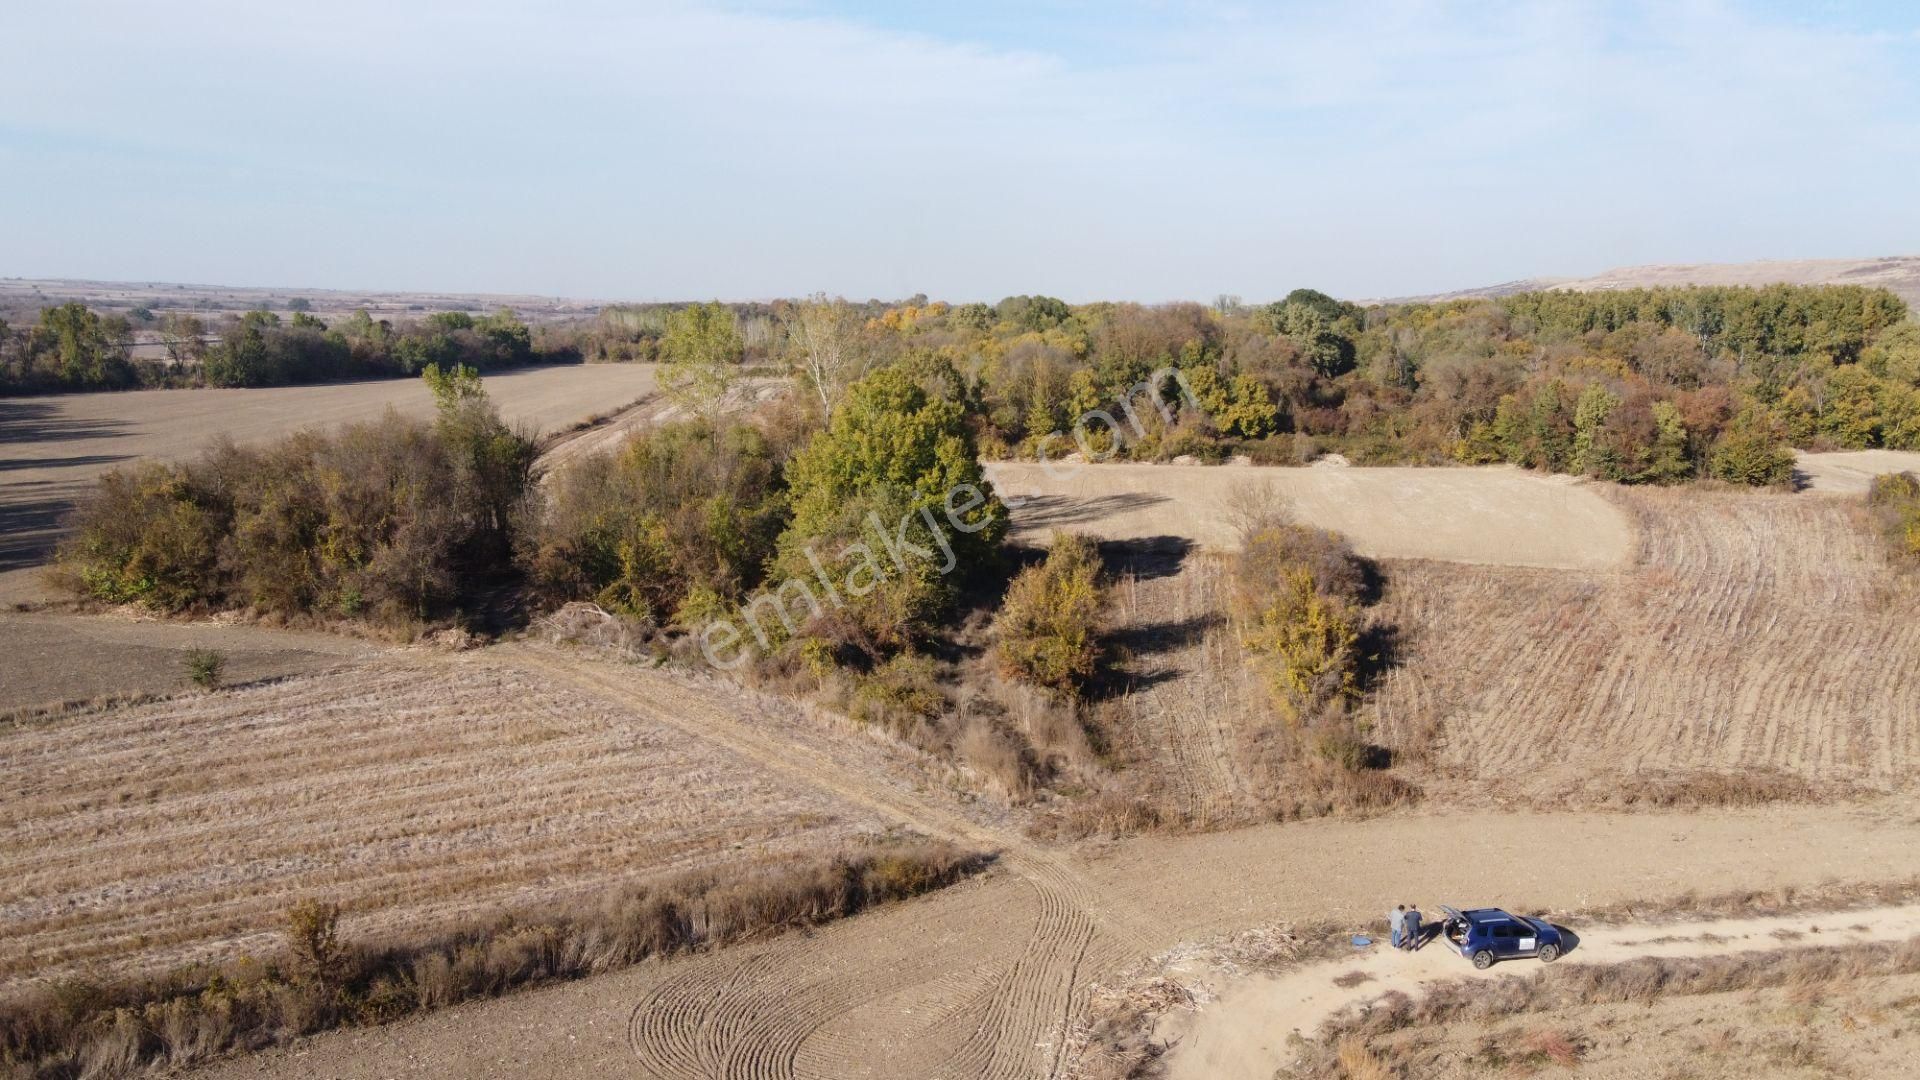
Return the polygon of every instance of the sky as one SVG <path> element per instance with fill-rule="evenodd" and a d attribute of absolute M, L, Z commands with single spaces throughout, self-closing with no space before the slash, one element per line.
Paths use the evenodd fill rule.
<path fill-rule="evenodd" d="M 0 65 L 0 275 L 325 288 L 515 292 L 603 299 L 752 299 L 813 293 L 978 300 L 1038 291 L 1072 300 L 1271 299 L 1302 285 L 1353 298 L 1405 295 L 1640 263 L 1920 254 L 1920 5 L 1895 2 L 1584 2 L 1184 3 L 1180 2 L 885 4 L 869 0 L 708 3 L 343 0 L 18 1 L 4 16 L 7 59 Z"/>

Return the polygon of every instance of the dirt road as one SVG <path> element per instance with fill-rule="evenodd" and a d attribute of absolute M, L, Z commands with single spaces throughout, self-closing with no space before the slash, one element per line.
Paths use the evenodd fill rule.
<path fill-rule="evenodd" d="M 1505 466 L 1480 468 L 1303 468 L 1116 464 L 1047 466 L 1005 461 L 989 465 L 988 475 L 1002 496 L 1020 500 L 1013 517 L 1014 538 L 1036 543 L 1058 528 L 1112 540 L 1181 536 L 1209 548 L 1229 548 L 1237 542 L 1231 506 L 1240 491 L 1270 489 L 1300 520 L 1344 534 L 1362 555 L 1560 569 L 1607 569 L 1625 564 L 1634 554 L 1633 524 L 1591 484 Z"/>
<path fill-rule="evenodd" d="M 1437 940 L 1413 954 L 1403 953 L 1379 943 L 1353 957 L 1307 965 L 1280 975 L 1251 975 L 1229 987 L 1178 1030 L 1165 1033 L 1179 1041 L 1166 1060 L 1169 1080 L 1269 1080 L 1290 1055 L 1288 1044 L 1294 1034 L 1309 1038 L 1336 1014 L 1394 991 L 1416 997 L 1433 981 L 1463 978 L 1496 978 L 1536 970 L 1538 961 L 1517 959 L 1481 972 Z M 1701 957 L 1777 949 L 1794 944 L 1838 945 L 1906 940 L 1920 933 L 1920 907 L 1911 905 L 1811 915 L 1596 927 L 1579 931 L 1577 944 L 1565 963 L 1610 964 L 1643 957 Z"/>
<path fill-rule="evenodd" d="M 1575 908 L 1680 892 L 1886 878 L 1920 872 L 1920 824 L 1908 803 L 1782 807 L 1758 812 L 1690 814 L 1419 814 L 1380 821 L 1324 821 L 1207 835 L 1056 847 L 1026 839 L 992 807 L 963 801 L 938 786 L 857 766 L 781 711 L 699 692 L 663 675 L 541 649 L 502 650 L 503 661 L 641 718 L 699 733 L 790 782 L 804 778 L 830 794 L 912 827 L 995 847 L 1004 853 L 1001 869 L 951 890 L 824 928 L 424 1017 L 388 1028 L 338 1033 L 208 1070 L 214 1076 L 362 1076 L 913 1077 L 942 1076 L 1026 1078 L 1059 1074 L 1067 1031 L 1095 981 L 1180 942 L 1279 919 L 1344 919 L 1362 927 L 1389 896 L 1521 896 L 1540 906 Z"/>
<path fill-rule="evenodd" d="M 1875 476 L 1905 471 L 1920 473 L 1920 452 L 1885 450 L 1865 450 L 1818 453 L 1799 451 L 1795 452 L 1795 482 L 1802 490 L 1829 494 L 1862 495 L 1867 492 Z"/>

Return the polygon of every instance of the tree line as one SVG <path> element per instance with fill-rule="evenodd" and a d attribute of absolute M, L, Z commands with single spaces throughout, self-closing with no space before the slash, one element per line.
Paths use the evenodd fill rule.
<path fill-rule="evenodd" d="M 285 317 L 262 309 L 211 322 L 187 313 L 167 313 L 154 320 L 166 359 L 133 359 L 133 326 L 126 316 L 98 313 L 77 302 L 43 309 L 34 324 L 15 328 L 0 319 L 0 393 L 199 386 L 254 387 L 317 383 L 361 378 L 414 376 L 432 366 L 494 370 L 544 362 L 577 362 L 580 356 L 565 343 L 542 342 L 510 309 L 480 316 L 458 311 L 441 312 L 397 324 L 360 310 L 331 324 L 302 310 Z"/>
<path fill-rule="evenodd" d="M 1743 484 L 1777 484 L 1791 475 L 1790 449 L 1920 448 L 1920 329 L 1891 292 L 1851 286 L 1669 289 L 1601 293 L 1536 292 L 1496 299 L 1360 307 L 1305 289 L 1272 304 L 1069 305 L 1048 297 L 1013 296 L 993 305 L 904 304 L 863 319 L 845 334 L 864 364 L 936 359 L 956 371 L 976 437 L 987 455 L 1212 460 L 1243 453 L 1262 463 L 1297 463 L 1334 450 L 1361 464 L 1508 463 L 1629 483 L 1671 483 L 1707 477 Z M 1165 408 L 1138 410 L 1137 423 L 1075 427 L 1081 417 L 1107 412 L 1144 388 Z M 1179 371 L 1179 393 L 1168 380 L 1145 387 L 1154 372 Z M 809 375 L 806 349 L 795 347 L 792 364 Z"/>
<path fill-rule="evenodd" d="M 997 303 L 851 302 L 823 296 L 752 304 L 658 304 L 607 307 L 594 321 L 530 328 L 506 311 L 483 317 L 447 312 L 397 326 L 358 313 L 331 326 L 302 311 L 285 320 L 261 311 L 227 319 L 216 338 L 186 316 L 166 315 L 161 332 L 175 363 L 141 366 L 125 359 L 126 321 L 72 304 L 44 310 L 36 326 L 0 332 L 0 390 L 189 384 L 250 386 L 417 372 L 432 364 L 488 369 L 546 360 L 662 362 L 667 387 L 709 416 L 738 377 L 752 368 L 796 374 L 824 416 L 863 374 L 891 365 L 944 373 L 926 388 L 953 401 L 985 456 L 1215 460 L 1242 453 L 1262 463 L 1298 463 L 1334 451 L 1362 464 L 1508 463 L 1629 483 L 1671 483 L 1709 477 L 1740 484 L 1777 484 L 1791 475 L 1790 447 L 1920 449 L 1920 328 L 1891 292 L 1850 286 L 1530 292 L 1502 298 L 1361 307 L 1303 288 L 1272 304 L 1068 304 L 1050 296 L 1008 296 Z M 1119 424 L 1079 425 L 1079 419 L 1139 405 L 1143 391 L 1154 400 Z M 1178 393 L 1168 380 L 1145 384 L 1162 371 L 1178 371 Z"/>

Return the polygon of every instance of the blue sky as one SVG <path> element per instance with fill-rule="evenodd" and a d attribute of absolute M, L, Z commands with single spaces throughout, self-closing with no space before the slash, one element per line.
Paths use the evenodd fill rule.
<path fill-rule="evenodd" d="M 339 0 L 324 5 L 195 0 L 164 5 L 37 0 L 7 13 L 8 60 L 0 68 L 0 273 L 284 286 L 515 291 L 606 298 L 752 298 L 813 292 L 983 300 L 1023 291 L 1085 299 L 1270 298 L 1302 284 L 1353 297 L 1405 294 L 1635 263 L 1920 253 L 1920 10 L 1906 4 L 1761 2 L 1256 4 L 1152 2 L 893 5 L 870 2 L 673 3 Z"/>

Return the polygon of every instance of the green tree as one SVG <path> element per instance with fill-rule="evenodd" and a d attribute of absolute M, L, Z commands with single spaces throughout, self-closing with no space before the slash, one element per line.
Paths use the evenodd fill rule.
<path fill-rule="evenodd" d="M 1678 408 L 1671 402 L 1661 401 L 1653 404 L 1652 409 L 1656 430 L 1655 440 L 1650 450 L 1645 470 L 1640 479 L 1659 484 L 1677 483 L 1692 475 L 1693 469 L 1688 451 L 1689 435 Z"/>
<path fill-rule="evenodd" d="M 1573 471 L 1587 476 L 1615 479 L 1619 476 L 1619 459 L 1602 434 L 1606 422 L 1621 403 L 1621 399 L 1600 383 L 1592 383 L 1583 390 L 1575 406 L 1574 433 L 1571 464 Z"/>
<path fill-rule="evenodd" d="M 694 304 L 668 314 L 661 349 L 664 363 L 660 381 L 669 394 L 695 414 L 711 419 L 733 385 L 744 350 L 732 310 L 717 301 L 706 304 Z"/>
<path fill-rule="evenodd" d="M 79 302 L 42 309 L 39 322 L 32 335 L 35 351 L 47 358 L 39 366 L 50 366 L 59 382 L 72 387 L 112 387 L 128 385 L 134 381 L 133 370 L 127 360 L 123 342 L 129 336 L 124 320 L 106 320 Z"/>
<path fill-rule="evenodd" d="M 1709 469 L 1715 478 L 1731 483 L 1759 486 L 1786 484 L 1793 476 L 1794 456 L 1783 444 L 1779 432 L 1762 414 L 1750 411 L 1736 420 L 1722 436 L 1712 452 Z"/>
<path fill-rule="evenodd" d="M 1007 525 L 1007 511 L 984 476 L 962 405 L 931 395 L 903 369 L 888 366 L 853 385 L 830 425 L 789 462 L 786 472 L 793 508 L 793 523 L 781 539 L 777 578 L 800 583 L 822 576 L 833 581 L 880 577 L 879 587 L 859 589 L 848 617 L 862 636 L 899 639 L 917 634 L 951 603 L 957 580 L 992 563 Z"/>
<path fill-rule="evenodd" d="M 531 435 L 510 429 L 492 405 L 477 370 L 463 365 L 446 372 L 431 365 L 422 374 L 435 399 L 437 410 L 435 430 L 458 474 L 455 487 L 468 503 L 457 510 L 476 523 L 475 544 L 480 550 L 474 555 L 493 561 L 503 560 L 511 548 L 511 517 L 530 483 L 538 449 Z"/>
<path fill-rule="evenodd" d="M 286 380 L 285 373 L 276 362 L 277 357 L 269 342 L 269 335 L 278 330 L 280 323 L 278 316 L 266 311 L 248 311 L 239 319 L 229 323 L 219 345 L 208 351 L 203 366 L 204 376 L 209 385 L 221 387 L 255 387 L 281 384 Z"/>

